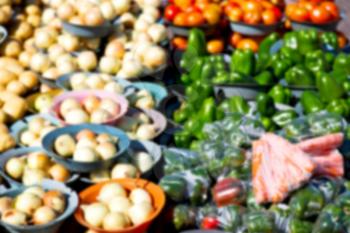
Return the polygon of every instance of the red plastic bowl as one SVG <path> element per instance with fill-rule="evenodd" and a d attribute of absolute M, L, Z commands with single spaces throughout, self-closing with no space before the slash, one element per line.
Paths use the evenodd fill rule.
<path fill-rule="evenodd" d="M 124 178 L 122 179 L 116 179 L 96 184 L 82 191 L 79 195 L 80 202 L 78 207 L 74 215 L 77 221 L 82 225 L 98 233 L 142 233 L 146 232 L 152 222 L 161 212 L 164 207 L 166 200 L 165 194 L 161 188 L 157 185 L 149 181 L 141 179 L 136 179 Z M 101 189 L 104 185 L 110 183 L 117 183 L 123 186 L 126 190 L 130 191 L 136 188 L 142 188 L 146 190 L 150 194 L 152 198 L 152 203 L 155 210 L 144 223 L 130 227 L 120 230 L 113 231 L 109 231 L 94 227 L 89 224 L 85 221 L 81 205 L 96 202 L 96 199 Z"/>
<path fill-rule="evenodd" d="M 120 108 L 120 112 L 107 121 L 102 124 L 106 124 L 110 125 L 115 124 L 118 119 L 124 116 L 127 112 L 129 103 L 125 97 L 121 95 L 117 95 L 113 93 L 106 91 L 102 91 L 94 90 L 96 91 L 89 90 L 85 90 L 83 91 L 73 91 L 64 93 L 54 98 L 52 107 L 51 108 L 50 113 L 56 118 L 64 125 L 68 125 L 61 116 L 59 112 L 59 108 L 61 104 L 64 100 L 69 98 L 73 98 L 79 101 L 80 102 L 84 100 L 86 98 L 92 95 L 97 97 L 101 99 L 105 99 L 107 98 L 112 100 L 118 104 L 119 104 Z"/>

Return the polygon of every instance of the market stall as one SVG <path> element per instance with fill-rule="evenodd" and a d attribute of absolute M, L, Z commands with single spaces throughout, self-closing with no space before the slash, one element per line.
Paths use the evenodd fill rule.
<path fill-rule="evenodd" d="M 0 5 L 0 232 L 21 233 L 43 232 L 48 233 L 74 232 L 81 233 L 350 233 L 350 125 L 350 45 L 348 39 L 347 14 L 350 4 L 321 0 L 306 1 L 260 0 L 174 0 L 170 1 L 150 0 L 4 0 Z"/>

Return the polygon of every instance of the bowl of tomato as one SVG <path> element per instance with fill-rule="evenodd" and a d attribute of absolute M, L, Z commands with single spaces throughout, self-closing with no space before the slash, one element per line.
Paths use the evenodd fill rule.
<path fill-rule="evenodd" d="M 286 8 L 286 14 L 291 23 L 292 30 L 302 30 L 315 29 L 319 31 L 335 31 L 338 25 L 342 18 L 342 15 L 338 7 L 335 2 L 329 1 L 323 1 L 318 3 L 312 2 L 301 1 L 294 3 L 288 4 Z"/>
<path fill-rule="evenodd" d="M 226 15 L 230 22 L 230 26 L 233 31 L 246 35 L 255 36 L 260 36 L 269 34 L 275 31 L 280 28 L 283 24 L 283 16 L 282 12 L 280 8 L 269 1 L 262 1 L 252 0 L 244 1 L 232 0 L 225 6 L 224 10 Z"/>
<path fill-rule="evenodd" d="M 191 1 L 179 0 L 167 5 L 164 11 L 164 22 L 168 27 L 169 31 L 175 36 L 188 36 L 190 29 L 194 27 L 200 28 L 204 31 L 206 35 L 212 35 L 216 31 L 216 27 L 219 23 L 221 18 L 221 9 L 220 5 L 210 0 L 205 4 L 199 2 L 193 3 Z"/>

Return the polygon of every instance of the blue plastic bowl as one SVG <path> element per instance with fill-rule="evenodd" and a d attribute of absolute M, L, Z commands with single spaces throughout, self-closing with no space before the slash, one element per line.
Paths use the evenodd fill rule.
<path fill-rule="evenodd" d="M 102 25 L 98 26 L 89 26 L 73 24 L 68 22 L 63 21 L 62 24 L 64 30 L 73 35 L 75 35 L 79 37 L 90 38 L 100 38 L 105 37 L 111 33 L 113 28 L 113 26 L 110 22 L 106 21 Z"/>
<path fill-rule="evenodd" d="M 11 134 L 15 139 L 18 146 L 25 147 L 25 145 L 21 144 L 20 141 L 20 136 L 22 132 L 28 129 L 28 124 L 31 120 L 36 118 L 39 117 L 43 118 L 51 123 L 51 124 L 55 126 L 59 126 L 61 125 L 59 121 L 55 118 L 49 114 L 48 114 L 42 113 L 44 114 L 36 114 L 28 116 L 22 119 L 17 121 L 13 124 L 10 126 L 10 130 Z"/>
<path fill-rule="evenodd" d="M 23 148 L 13 149 L 8 151 L 0 155 L 0 168 L 1 168 L 0 172 L 6 181 L 13 187 L 17 187 L 24 186 L 20 181 L 14 179 L 8 175 L 5 171 L 5 166 L 7 162 L 10 158 L 16 157 L 20 157 L 26 154 L 33 152 L 40 151 L 44 151 L 42 148 L 38 147 L 25 147 L 27 148 Z M 74 182 L 78 180 L 79 176 L 78 174 L 71 174 L 71 176 L 65 183 L 65 184 L 70 185 L 74 183 Z"/>
<path fill-rule="evenodd" d="M 80 173 L 84 173 L 98 170 L 107 168 L 116 163 L 119 157 L 125 153 L 129 147 L 130 141 L 126 134 L 124 132 L 117 128 L 110 126 L 94 124 L 80 124 L 78 125 L 68 126 L 54 130 L 45 136 L 42 141 L 43 146 L 48 155 L 52 156 L 55 161 L 63 165 L 71 171 Z M 69 134 L 74 136 L 78 133 L 84 129 L 88 129 L 98 134 L 105 133 L 116 137 L 119 139 L 117 144 L 118 150 L 117 154 L 112 158 L 107 160 L 103 160 L 92 162 L 79 162 L 69 158 L 64 158 L 56 153 L 54 149 L 54 142 L 56 138 L 64 134 Z"/>
<path fill-rule="evenodd" d="M 6 28 L 0 25 L 0 34 L 4 35 L 0 38 L 0 44 L 1 44 L 6 40 L 8 36 L 8 32 Z"/>
<path fill-rule="evenodd" d="M 162 160 L 162 152 L 161 147 L 157 144 L 151 141 L 141 140 L 132 140 L 130 146 L 128 150 L 124 155 L 119 158 L 121 160 L 116 163 L 125 161 L 132 163 L 132 156 L 137 152 L 143 151 L 146 152 L 152 157 L 153 161 L 153 166 L 148 170 L 142 173 L 141 176 L 142 178 L 147 179 L 151 177 L 157 169 L 159 169 L 161 158 Z M 96 182 L 92 182 L 89 178 L 89 177 L 84 176 L 80 178 L 81 181 L 88 184 L 93 184 Z"/>
<path fill-rule="evenodd" d="M 162 86 L 161 85 L 149 82 L 133 82 L 135 83 L 130 83 L 130 85 L 125 88 L 128 89 L 136 89 L 134 88 L 141 90 L 143 89 L 146 90 L 151 93 L 151 94 L 156 101 L 157 107 L 162 101 L 162 100 L 168 96 L 168 93 L 166 89 Z"/>
<path fill-rule="evenodd" d="M 11 233 L 56 233 L 59 229 L 65 220 L 71 216 L 75 211 L 78 205 L 79 200 L 77 194 L 72 190 L 66 186 L 61 183 L 53 181 L 46 180 L 40 185 L 46 190 L 57 190 L 61 192 L 66 196 L 67 200 L 67 206 L 65 211 L 57 218 L 51 222 L 47 224 L 38 225 L 22 226 L 17 226 L 5 223 L 0 220 L 0 224 L 5 228 Z M 27 187 L 17 187 L 19 188 L 14 188 L 7 191 L 1 193 L 1 196 L 15 197 L 24 191 Z"/>

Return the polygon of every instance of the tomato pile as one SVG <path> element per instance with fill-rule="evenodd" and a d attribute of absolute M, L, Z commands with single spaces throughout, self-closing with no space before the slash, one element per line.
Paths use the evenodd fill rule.
<path fill-rule="evenodd" d="M 213 1 L 207 0 L 209 1 L 199 0 L 194 1 L 190 0 L 174 0 L 173 3 L 168 5 L 165 10 L 164 15 L 165 19 L 170 22 L 177 26 L 182 26 L 191 27 L 205 25 L 203 24 L 215 25 L 219 23 L 221 16 L 221 6 Z"/>
<path fill-rule="evenodd" d="M 338 20 L 339 20 L 340 16 L 339 8 L 337 6 L 333 1 L 321 1 L 323 0 L 311 1 L 301 0 L 300 2 L 294 3 L 289 4 L 286 9 L 286 13 L 287 17 L 293 21 L 302 22 L 310 22 L 316 24 L 323 24 Z"/>
<path fill-rule="evenodd" d="M 247 24 L 259 24 L 270 25 L 278 23 L 282 18 L 282 12 L 279 7 L 278 7 L 269 1 L 263 0 L 251 0 L 247 1 L 237 0 L 230 0 L 225 7 L 225 13 L 231 21 L 236 22 L 243 22 Z"/>

